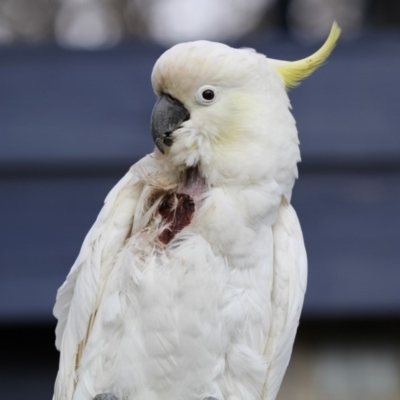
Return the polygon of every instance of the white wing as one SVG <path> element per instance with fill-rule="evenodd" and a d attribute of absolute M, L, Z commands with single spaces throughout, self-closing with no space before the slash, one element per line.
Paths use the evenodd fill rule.
<path fill-rule="evenodd" d="M 60 363 L 58 375 L 55 385 L 54 400 L 71 400 L 76 380 L 76 368 L 90 332 L 101 295 L 102 288 L 112 268 L 117 254 L 130 234 L 132 227 L 134 212 L 143 186 L 140 177 L 145 169 L 153 164 L 152 156 L 147 156 L 133 166 L 111 191 L 106 198 L 105 203 L 96 221 L 85 238 L 79 254 L 66 280 L 58 291 L 56 303 L 53 312 L 58 321 L 56 332 L 56 346 L 60 353 Z"/>
<path fill-rule="evenodd" d="M 268 371 L 261 398 L 265 400 L 275 400 L 290 358 L 302 308 L 307 278 L 307 258 L 301 228 L 296 214 L 293 208 L 284 198 L 281 204 L 277 221 L 273 227 L 274 247 L 274 279 L 272 295 L 273 308 L 272 323 L 265 354 L 266 359 L 269 363 Z"/>

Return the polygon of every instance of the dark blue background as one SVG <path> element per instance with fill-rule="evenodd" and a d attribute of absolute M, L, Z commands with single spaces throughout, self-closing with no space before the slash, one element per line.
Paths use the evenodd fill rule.
<path fill-rule="evenodd" d="M 149 119 L 155 98 L 150 85 L 151 68 L 163 49 L 150 43 L 122 44 L 107 52 L 72 52 L 53 47 L 3 48 L 0 52 L 0 323 L 50 321 L 57 288 L 61 285 L 75 258 L 85 235 L 98 213 L 106 194 L 131 165 L 153 149 L 149 129 Z M 301 221 L 309 257 L 309 280 L 304 311 L 306 317 L 400 315 L 400 111 L 399 106 L 400 34 L 368 34 L 356 40 L 340 43 L 327 64 L 290 93 L 300 136 L 303 162 L 300 167 L 300 178 L 295 187 L 293 201 Z M 307 56 L 316 50 L 316 46 L 300 46 L 283 37 L 259 38 L 236 44 L 255 48 L 273 58 L 293 60 Z"/>

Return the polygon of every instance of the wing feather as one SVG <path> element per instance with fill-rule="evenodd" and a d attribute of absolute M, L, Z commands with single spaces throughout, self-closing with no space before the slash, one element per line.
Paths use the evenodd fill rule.
<path fill-rule="evenodd" d="M 284 198 L 281 204 L 277 221 L 273 227 L 274 245 L 274 279 L 272 296 L 273 308 L 272 324 L 265 352 L 265 359 L 270 362 L 262 396 L 263 400 L 275 400 L 290 358 L 302 308 L 307 278 L 307 258 L 301 228 L 296 214 L 293 208 Z"/>
<path fill-rule="evenodd" d="M 132 167 L 110 192 L 106 198 L 105 203 L 96 221 L 86 236 L 78 256 L 64 283 L 58 291 L 53 313 L 58 320 L 56 331 L 56 346 L 60 353 L 60 365 L 55 387 L 54 400 L 71 400 L 76 382 L 76 370 L 94 320 L 97 307 L 100 300 L 102 287 L 110 272 L 117 254 L 121 249 L 126 239 L 131 232 L 135 210 L 143 185 L 141 177 L 146 168 L 152 168 L 153 160 L 151 156 L 147 156 Z"/>

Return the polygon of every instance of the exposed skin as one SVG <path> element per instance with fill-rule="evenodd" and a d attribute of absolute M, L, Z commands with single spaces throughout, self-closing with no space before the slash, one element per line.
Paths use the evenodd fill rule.
<path fill-rule="evenodd" d="M 159 212 L 162 218 L 162 223 L 168 225 L 159 236 L 159 240 L 166 245 L 184 228 L 190 224 L 195 210 L 195 204 L 193 200 L 189 195 L 180 193 L 169 193 L 164 198 L 159 208 Z"/>

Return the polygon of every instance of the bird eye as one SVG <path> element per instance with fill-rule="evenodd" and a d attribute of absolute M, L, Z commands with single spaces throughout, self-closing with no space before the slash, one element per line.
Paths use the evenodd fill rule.
<path fill-rule="evenodd" d="M 215 95 L 214 91 L 210 90 L 211 89 L 207 89 L 202 92 L 202 98 L 205 100 L 210 101 L 214 99 Z"/>
<path fill-rule="evenodd" d="M 202 86 L 197 90 L 196 95 L 197 101 L 201 104 L 207 106 L 212 104 L 217 100 L 219 96 L 218 95 L 219 93 L 218 88 L 215 87 L 210 85 L 204 85 L 206 86 Z"/>

